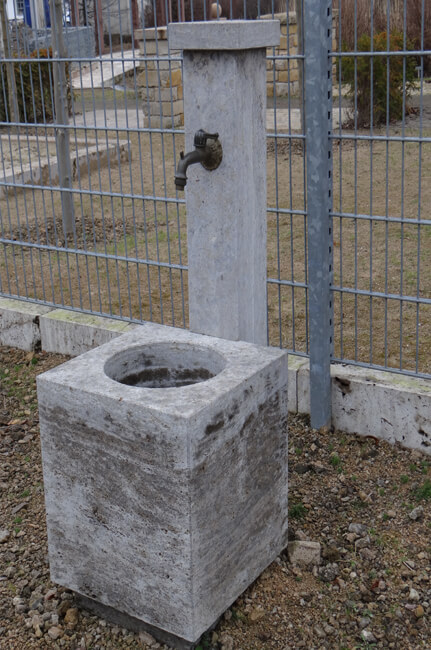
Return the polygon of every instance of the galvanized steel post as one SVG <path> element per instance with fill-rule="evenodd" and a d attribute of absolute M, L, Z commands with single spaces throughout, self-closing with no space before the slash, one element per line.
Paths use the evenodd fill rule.
<path fill-rule="evenodd" d="M 331 423 L 331 395 L 330 362 L 332 350 L 333 329 L 331 289 L 332 265 L 332 231 L 331 216 L 332 194 L 332 159 L 331 146 L 332 114 L 332 64 L 330 55 L 332 39 L 332 0 L 304 0 L 305 90 L 307 187 L 308 248 L 308 281 L 310 356 L 310 403 L 311 423 L 316 429 Z"/>
<path fill-rule="evenodd" d="M 58 154 L 59 181 L 61 188 L 62 215 L 64 236 L 67 244 L 67 235 L 74 233 L 75 227 L 75 218 L 72 188 L 72 170 L 70 150 L 70 133 L 67 127 L 69 122 L 68 115 L 67 80 L 65 60 L 67 54 L 63 36 L 63 8 L 61 0 L 51 0 L 50 6 L 52 21 L 52 48 L 55 61 L 53 67 L 55 118 L 56 125 L 55 129 Z"/>

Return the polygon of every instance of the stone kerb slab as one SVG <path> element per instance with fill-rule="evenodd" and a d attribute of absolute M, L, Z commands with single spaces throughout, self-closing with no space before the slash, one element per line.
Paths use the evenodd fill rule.
<path fill-rule="evenodd" d="M 40 338 L 42 350 L 47 352 L 58 353 L 73 356 L 77 356 L 95 347 L 103 344 L 137 327 L 137 325 L 113 319 L 59 309 L 54 309 L 40 318 Z"/>
<path fill-rule="evenodd" d="M 12 299 L 0 298 L 0 345 L 15 347 L 27 351 L 31 351 L 39 348 L 41 342 L 40 327 L 40 318 L 44 315 L 51 311 L 51 307 L 41 305 Z"/>
<path fill-rule="evenodd" d="M 38 386 L 51 574 L 54 581 L 100 603 L 191 642 L 196 641 L 287 545 L 287 353 L 280 350 L 203 336 L 164 326 L 147 324 L 38 377 Z M 150 376 L 166 377 L 159 360 L 175 368 L 180 379 L 188 368 L 198 375 L 202 368 L 215 376 L 197 384 L 166 388 L 145 388 L 118 383 L 112 377 L 127 379 L 136 375 L 144 384 Z"/>
<path fill-rule="evenodd" d="M 405 447 L 418 449 L 427 454 L 431 454 L 431 382 L 420 378 L 408 377 L 388 372 L 334 363 L 331 367 L 332 395 L 332 422 L 335 428 L 350 433 L 373 437 L 387 441 L 392 444 L 398 443 Z M 297 408 L 299 413 L 310 413 L 309 365 L 307 361 L 297 371 Z"/>

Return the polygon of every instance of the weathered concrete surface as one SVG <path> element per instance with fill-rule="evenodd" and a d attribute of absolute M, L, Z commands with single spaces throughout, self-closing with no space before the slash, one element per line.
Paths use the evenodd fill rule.
<path fill-rule="evenodd" d="M 31 303 L 10 299 L 0 298 L 0 345 L 10 346 L 29 351 L 37 349 L 40 344 L 40 337 L 39 320 L 41 316 L 51 311 L 51 308 Z"/>
<path fill-rule="evenodd" d="M 183 50 L 219 50 L 246 50 L 263 48 L 280 45 L 280 20 L 256 20 L 250 21 L 238 20 L 208 22 L 198 21 L 191 23 L 171 23 L 168 28 L 169 48 Z"/>
<path fill-rule="evenodd" d="M 55 309 L 40 318 L 40 333 L 42 349 L 47 352 L 60 353 L 72 356 L 77 356 L 93 348 L 134 329 L 136 325 L 125 322 L 107 318 L 59 309 Z"/>
<path fill-rule="evenodd" d="M 184 330 L 147 324 L 38 377 L 38 387 L 51 573 L 53 580 L 84 595 L 193 643 L 287 545 L 287 354 L 281 350 L 197 335 Z M 118 383 L 104 374 L 105 363 L 113 376 L 122 368 L 121 354 L 135 348 L 142 367 L 151 368 L 151 349 L 163 345 L 177 353 L 188 346 L 201 353 L 201 364 L 217 372 L 221 358 L 223 369 L 208 381 L 178 388 L 139 388 Z"/>
<path fill-rule="evenodd" d="M 388 372 L 333 363 L 331 367 L 332 389 L 332 421 L 335 428 L 348 432 L 366 436 L 370 435 L 392 443 L 399 442 L 402 446 L 421 450 L 431 455 L 431 384 L 429 380 L 403 376 Z M 298 412 L 309 413 L 309 367 L 306 363 L 299 370 L 297 376 L 298 404 Z"/>
<path fill-rule="evenodd" d="M 184 50 L 183 61 L 184 111 L 187 152 L 192 150 L 194 134 L 199 129 L 218 133 L 223 150 L 223 160 L 217 170 L 209 171 L 199 164 L 188 167 L 188 183 L 185 189 L 187 213 L 189 306 L 190 330 L 232 340 L 243 340 L 263 345 L 267 344 L 266 253 L 266 47 L 279 41 L 280 29 L 278 21 L 224 21 L 199 24 L 177 24 L 169 26 L 169 46 Z"/>
<path fill-rule="evenodd" d="M 189 168 L 186 191 L 189 282 L 189 309 L 191 330 L 233 340 L 244 340 L 262 344 L 267 342 L 266 297 L 266 171 L 265 148 L 265 50 L 252 51 L 240 53 L 214 52 L 210 55 L 199 52 L 184 52 L 184 102 L 187 151 L 193 150 L 193 134 L 200 128 L 212 132 L 218 132 L 223 149 L 223 159 L 219 168 L 209 173 L 200 164 Z"/>

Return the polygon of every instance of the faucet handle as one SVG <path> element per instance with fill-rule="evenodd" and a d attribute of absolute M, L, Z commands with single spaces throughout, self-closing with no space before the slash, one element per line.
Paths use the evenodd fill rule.
<path fill-rule="evenodd" d="M 194 140 L 194 146 L 197 148 L 206 148 L 207 140 L 210 139 L 217 140 L 220 134 L 216 133 L 208 133 L 201 129 L 200 129 L 195 133 Z"/>

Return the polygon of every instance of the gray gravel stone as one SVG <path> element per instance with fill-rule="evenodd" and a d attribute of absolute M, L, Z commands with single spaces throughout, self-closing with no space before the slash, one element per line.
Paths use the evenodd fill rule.
<path fill-rule="evenodd" d="M 414 521 L 415 521 L 423 517 L 424 513 L 424 509 L 423 506 L 419 506 L 415 508 L 409 513 L 409 518 Z"/>
<path fill-rule="evenodd" d="M 368 630 L 364 629 L 361 633 L 361 637 L 365 642 L 370 643 L 374 643 L 376 642 L 376 638 L 372 632 Z"/>
<path fill-rule="evenodd" d="M 367 535 L 363 537 L 362 537 L 355 542 L 355 547 L 357 550 L 361 549 L 366 548 L 370 545 L 371 541 L 370 537 Z"/>
<path fill-rule="evenodd" d="M 226 633 L 222 633 L 220 639 L 222 646 L 221 645 L 221 650 L 234 650 L 234 643 L 233 638 Z"/>
<path fill-rule="evenodd" d="M 147 632 L 142 630 L 139 634 L 139 640 L 143 643 L 149 646 L 153 646 L 157 643 L 154 637 Z"/>
<path fill-rule="evenodd" d="M 418 601 L 421 599 L 417 590 L 413 588 L 411 588 L 409 594 L 409 600 L 412 601 Z"/>
<path fill-rule="evenodd" d="M 316 635 L 318 638 L 322 639 L 326 638 L 326 634 L 324 630 L 320 626 L 316 625 L 313 629 L 313 631 Z"/>
<path fill-rule="evenodd" d="M 321 548 L 318 542 L 296 540 L 288 543 L 288 548 L 289 558 L 292 564 L 298 566 L 312 566 L 319 565 L 320 563 Z"/>
<path fill-rule="evenodd" d="M 63 635 L 63 631 L 61 628 L 54 626 L 49 629 L 47 634 L 51 639 L 56 640 L 62 636 Z"/>
<path fill-rule="evenodd" d="M 349 532 L 354 533 L 360 536 L 361 537 L 367 534 L 368 529 L 366 525 L 359 523 L 351 523 L 349 526 Z"/>
<path fill-rule="evenodd" d="M 327 582 L 331 582 L 337 577 L 339 573 L 339 569 L 337 563 L 331 563 L 324 566 L 319 569 L 319 575 L 321 579 Z"/>
<path fill-rule="evenodd" d="M 13 598 L 12 602 L 14 606 L 17 613 L 26 612 L 28 608 L 25 599 L 21 597 L 17 596 Z"/>

